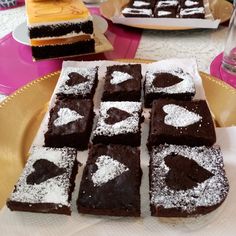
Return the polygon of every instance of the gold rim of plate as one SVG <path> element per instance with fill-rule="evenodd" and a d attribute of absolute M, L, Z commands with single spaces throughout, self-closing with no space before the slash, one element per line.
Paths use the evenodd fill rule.
<path fill-rule="evenodd" d="M 1 188 L 0 195 L 0 209 L 5 203 L 6 199 L 11 191 L 21 172 L 26 160 L 28 151 L 44 115 L 47 110 L 47 106 L 51 96 L 60 74 L 60 70 L 50 74 L 49 74 L 30 83 L 20 89 L 0 103 L 0 138 L 1 142 L 0 149 L 0 162 L 2 170 L 0 173 L 0 184 Z M 210 107 L 218 126 L 227 126 L 236 125 L 236 90 L 222 81 L 200 71 L 205 92 Z M 149 63 L 154 61 L 140 59 L 128 60 L 121 59 L 120 61 L 131 63 Z"/>
<path fill-rule="evenodd" d="M 215 20 L 216 19 L 220 19 L 220 23 L 223 23 L 229 20 L 231 16 L 233 9 L 233 5 L 229 2 L 226 0 L 209 0 L 210 9 Z M 128 4 L 129 0 L 110 0 L 103 2 L 100 6 L 100 11 L 102 16 L 109 20 L 112 20 L 112 17 L 119 14 L 124 6 Z M 193 29 L 195 28 L 185 27 L 179 27 L 155 25 L 148 25 L 134 24 L 127 24 L 132 27 L 145 29 L 164 30 L 188 30 Z"/>

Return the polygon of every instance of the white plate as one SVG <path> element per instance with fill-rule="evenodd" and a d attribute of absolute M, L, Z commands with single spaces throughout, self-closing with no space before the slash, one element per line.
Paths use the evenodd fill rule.
<path fill-rule="evenodd" d="M 25 45 L 30 45 L 29 37 L 28 34 L 28 30 L 26 21 L 16 27 L 12 34 L 14 39 L 18 42 Z M 101 16 L 95 15 L 91 15 L 93 16 L 94 28 L 95 32 L 98 31 L 102 33 L 103 34 L 107 31 L 108 25 L 107 21 L 103 18 Z"/>

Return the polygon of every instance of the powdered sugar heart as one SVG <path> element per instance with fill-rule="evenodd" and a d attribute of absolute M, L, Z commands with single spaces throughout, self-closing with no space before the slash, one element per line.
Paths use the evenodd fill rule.
<path fill-rule="evenodd" d="M 185 127 L 193 124 L 199 122 L 202 118 L 201 116 L 182 107 L 174 104 L 169 104 L 162 107 L 163 111 L 168 114 L 164 117 L 164 122 L 165 124 L 173 126 L 177 128 L 181 127 Z"/>
<path fill-rule="evenodd" d="M 130 169 L 121 163 L 109 156 L 105 155 L 102 155 L 98 157 L 95 163 L 96 164 L 98 168 L 96 172 L 92 175 L 92 180 L 94 184 L 94 186 L 100 186 L 106 183 L 111 180 L 112 180 L 118 176 L 119 176 L 124 172 L 128 171 Z"/>
<path fill-rule="evenodd" d="M 56 126 L 61 126 L 69 123 L 82 118 L 85 116 L 82 116 L 78 113 L 75 111 L 68 108 L 61 108 L 58 112 L 58 118 L 54 120 L 54 123 L 52 123 Z"/>
<path fill-rule="evenodd" d="M 110 81 L 111 84 L 119 84 L 131 79 L 133 79 L 133 78 L 130 74 L 123 72 L 119 71 L 115 71 L 111 74 L 112 78 Z"/>

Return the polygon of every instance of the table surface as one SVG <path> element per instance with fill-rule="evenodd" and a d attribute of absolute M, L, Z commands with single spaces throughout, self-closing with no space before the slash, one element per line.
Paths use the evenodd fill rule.
<path fill-rule="evenodd" d="M 187 58 L 190 57 L 196 58 L 200 70 L 209 74 L 210 70 L 210 65 L 212 61 L 219 53 L 223 51 L 224 47 L 224 43 L 227 32 L 227 27 L 221 26 L 217 29 L 200 29 L 180 31 L 165 31 L 143 30 L 141 40 L 136 53 L 135 57 L 139 58 L 157 60 L 175 57 Z M 1 24 L 0 25 L 0 39 L 15 29 L 15 27 L 26 20 L 25 11 L 25 7 L 21 6 L 16 8 L 0 11 Z"/>

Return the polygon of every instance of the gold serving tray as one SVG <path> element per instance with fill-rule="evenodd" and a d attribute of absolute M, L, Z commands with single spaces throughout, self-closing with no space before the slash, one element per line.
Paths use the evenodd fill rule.
<path fill-rule="evenodd" d="M 24 166 L 27 156 L 28 151 L 44 115 L 47 109 L 47 106 L 55 86 L 59 77 L 60 71 L 58 71 L 43 77 L 32 82 L 20 89 L 1 103 L 0 104 L 0 163 L 1 167 L 0 178 L 0 208 L 4 205 L 7 198 L 18 178 Z M 200 73 L 201 75 L 206 95 L 210 107 L 216 121 L 219 126 L 227 126 L 236 125 L 236 90 L 223 82 L 205 73 Z M 147 63 L 151 61 L 137 59 L 135 60 L 121 60 L 125 62 Z"/>
<path fill-rule="evenodd" d="M 223 23 L 230 19 L 232 13 L 233 7 L 233 5 L 226 0 L 209 0 L 210 8 L 211 11 L 214 18 L 215 19 L 220 19 L 220 22 Z M 110 0 L 103 2 L 100 6 L 100 11 L 103 16 L 108 19 L 111 20 L 114 15 L 120 14 L 121 11 L 124 6 L 128 4 L 130 0 Z M 150 25 L 132 24 L 128 25 L 130 26 L 144 29 L 165 30 L 188 30 L 193 28 L 181 27 L 169 27 L 158 25 Z"/>

